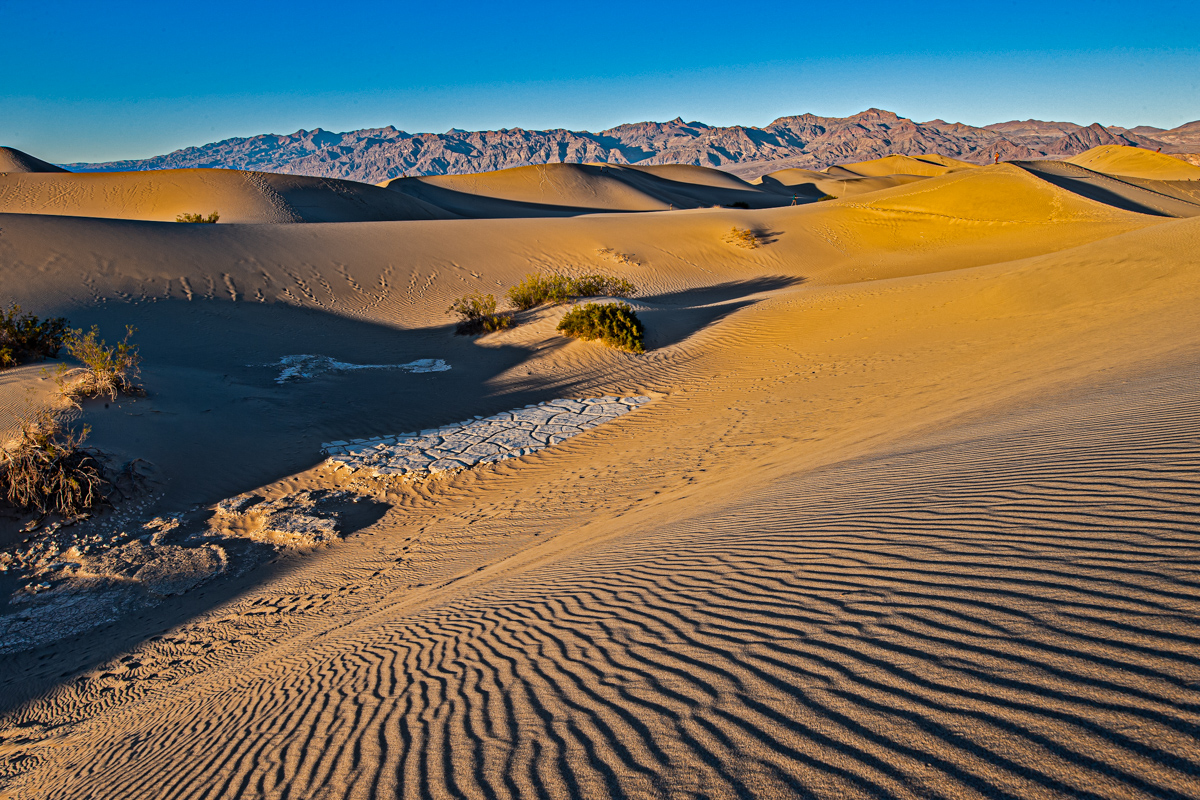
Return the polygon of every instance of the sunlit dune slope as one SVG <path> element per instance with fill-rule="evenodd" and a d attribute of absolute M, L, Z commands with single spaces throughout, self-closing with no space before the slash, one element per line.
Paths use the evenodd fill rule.
<path fill-rule="evenodd" d="M 10 147 L 0 147 L 0 173 L 67 173 L 67 170 Z"/>
<path fill-rule="evenodd" d="M 415 197 L 467 217 L 562 216 L 605 211 L 653 211 L 745 203 L 753 208 L 781 205 L 784 201 L 776 194 L 719 171 L 690 166 L 631 167 L 618 165 L 574 164 L 546 164 L 468 175 L 431 176 L 393 179 L 382 185 L 393 191 Z"/>
<path fill-rule="evenodd" d="M 1118 176 L 1170 181 L 1185 180 L 1200 180 L 1200 167 L 1166 155 L 1139 148 L 1114 145 L 1102 145 L 1070 158 L 1069 162 L 1097 172 Z"/>
<path fill-rule="evenodd" d="M 219 212 L 221 222 L 332 222 L 445 218 L 455 216 L 416 199 L 352 181 L 221 169 L 189 169 L 119 173 L 22 173 L 0 174 L 0 212 L 162 221 L 174 221 L 178 214 Z"/>

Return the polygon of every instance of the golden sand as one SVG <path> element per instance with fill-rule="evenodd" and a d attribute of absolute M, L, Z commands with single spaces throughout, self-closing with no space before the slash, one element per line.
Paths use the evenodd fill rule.
<path fill-rule="evenodd" d="M 417 430 L 558 397 L 653 396 L 643 408 L 535 454 L 429 481 L 374 487 L 385 513 L 340 541 L 170 599 L 145 614 L 26 653 L 0 657 L 0 797 L 194 797 L 1153 797 L 1198 795 L 1200 676 L 1200 313 L 1200 219 L 1139 213 L 1086 197 L 1013 164 L 961 169 L 832 201 L 761 210 L 711 209 L 524 219 L 443 219 L 307 225 L 198 225 L 0 213 L 0 295 L 86 323 L 138 325 L 149 398 L 84 410 L 98 446 L 159 465 L 163 512 L 259 488 L 269 498 L 353 480 L 320 464 L 319 443 Z M 470 290 L 500 293 L 530 271 L 602 271 L 635 281 L 649 352 L 638 357 L 554 334 L 561 307 L 535 311 L 516 328 L 476 339 L 453 336 L 448 303 Z M 608 207 L 654 204 L 629 181 L 570 169 L 543 195 L 529 172 L 486 176 L 463 194 L 575 207 L 590 190 Z M 316 353 L 365 364 L 444 358 L 452 370 L 424 376 L 365 370 L 282 386 L 261 366 L 290 353 Z M 722 241 L 732 225 L 757 231 L 764 245 L 749 251 Z M 22 371 L 0 385 L 7 397 L 39 379 Z M 420 181 L 441 188 L 472 185 L 463 176 Z"/>

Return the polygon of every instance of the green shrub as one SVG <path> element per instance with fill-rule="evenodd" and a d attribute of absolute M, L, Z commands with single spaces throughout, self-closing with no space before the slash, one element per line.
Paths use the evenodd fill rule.
<path fill-rule="evenodd" d="M 103 474 L 103 469 L 94 452 L 81 446 L 90 431 L 86 426 L 79 432 L 68 431 L 59 419 L 51 413 L 43 411 L 19 420 L 19 436 L 0 450 L 0 486 L 7 500 L 19 509 L 36 512 L 42 516 L 48 513 L 75 516 L 106 501 L 104 488 L 108 483 Z"/>
<path fill-rule="evenodd" d="M 824 194 L 816 200 L 819 202 L 825 201 L 836 200 L 837 197 L 829 194 Z"/>
<path fill-rule="evenodd" d="M 176 222 L 185 223 L 201 223 L 214 224 L 218 222 L 219 218 L 219 213 L 215 210 L 206 217 L 198 213 L 184 213 L 177 215 Z"/>
<path fill-rule="evenodd" d="M 110 347 L 99 336 L 99 326 L 95 326 L 85 334 L 82 330 L 72 330 L 66 335 L 64 343 L 69 354 L 85 366 L 60 372 L 58 382 L 63 395 L 73 400 L 80 397 L 88 398 L 107 397 L 114 401 L 118 393 L 135 396 L 144 394 L 143 388 L 136 383 L 141 359 L 136 346 L 129 341 L 136 331 L 133 327 L 127 326 L 125 339 Z"/>
<path fill-rule="evenodd" d="M 496 313 L 496 301 L 494 295 L 475 293 L 455 300 L 447 312 L 460 316 L 456 329 L 456 335 L 475 335 L 507 329 L 514 323 L 510 313 Z"/>
<path fill-rule="evenodd" d="M 508 290 L 508 299 L 519 310 L 527 310 L 545 303 L 561 303 L 573 297 L 590 297 L 599 296 L 628 297 L 636 292 L 636 287 L 629 281 L 621 278 L 599 274 L 591 274 L 575 277 L 556 275 L 533 274 L 528 276 L 520 283 Z"/>
<path fill-rule="evenodd" d="M 644 327 L 631 306 L 625 303 L 609 303 L 601 304 L 590 303 L 570 309 L 557 326 L 557 330 L 565 335 L 586 340 L 599 340 L 610 346 L 636 353 L 644 353 Z"/>
<path fill-rule="evenodd" d="M 21 307 L 14 304 L 5 311 L 0 309 L 0 369 L 13 367 L 27 362 L 56 357 L 62 346 L 68 330 L 66 318 L 50 318 L 40 321 L 35 315 L 21 314 Z"/>
<path fill-rule="evenodd" d="M 724 238 L 725 242 L 748 249 L 754 249 L 760 246 L 761 240 L 755 232 L 748 229 L 740 229 L 735 226 L 731 230 Z"/>

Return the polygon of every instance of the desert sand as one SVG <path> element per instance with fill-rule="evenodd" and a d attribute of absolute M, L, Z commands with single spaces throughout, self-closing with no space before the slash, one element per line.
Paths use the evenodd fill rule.
<path fill-rule="evenodd" d="M 967 167 L 930 158 L 888 174 L 875 163 L 742 185 L 683 170 L 555 169 L 545 191 L 535 168 L 380 187 L 442 218 L 276 225 L 248 198 L 238 223 L 168 224 L 178 173 L 141 173 L 137 207 L 96 190 L 59 202 L 28 187 L 0 215 L 0 299 L 116 334 L 135 324 L 148 396 L 76 411 L 98 449 L 149 464 L 145 494 L 102 524 L 132 530 L 157 515 L 160 534 L 125 538 L 126 552 L 175 547 L 154 572 L 116 579 L 62 566 L 32 595 L 8 572 L 0 624 L 16 644 L 0 655 L 0 798 L 693 797 L 1200 797 L 1200 222 L 1179 173 L 1103 173 L 1118 157 L 1050 167 L 1043 162 Z M 414 480 L 366 476 L 324 459 L 321 446 L 425 431 L 558 399 L 650 397 L 636 409 L 525 456 Z M 532 271 L 612 273 L 635 282 L 648 353 L 637 356 L 555 334 L 564 305 L 523 312 L 516 327 L 477 338 L 454 336 L 448 304 L 469 291 L 502 292 Z M 36 364 L 0 374 L 0 415 L 54 400 Z M 448 370 L 344 369 L 278 382 L 281 360 L 301 353 L 364 366 L 443 360 Z M 886 185 L 792 207 L 793 186 L 870 179 Z M 260 535 L 267 518 L 324 532 L 307 547 Z M 251 196 L 233 173 L 193 179 L 221 201 Z M 199 547 L 171 539 L 169 516 L 222 532 Z M 745 250 L 723 240 L 732 226 L 756 231 L 761 246 Z M 696 208 L 663 201 L 665 182 L 685 184 Z M 771 197 L 777 207 L 733 209 L 730 198 Z M 107 611 L 86 587 L 105 579 Z M 326 215 L 315 188 L 306 220 Z"/>

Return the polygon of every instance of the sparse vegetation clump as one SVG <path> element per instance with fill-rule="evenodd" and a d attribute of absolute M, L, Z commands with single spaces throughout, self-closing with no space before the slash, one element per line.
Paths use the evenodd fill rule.
<path fill-rule="evenodd" d="M 626 279 L 599 274 L 592 274 L 575 277 L 557 275 L 535 274 L 529 276 L 508 291 L 508 299 L 519 310 L 527 310 L 546 303 L 554 304 L 564 302 L 573 297 L 593 297 L 597 296 L 628 297 L 636 292 L 636 287 Z"/>
<path fill-rule="evenodd" d="M 612 248 L 603 248 L 596 251 L 599 255 L 606 257 L 619 264 L 627 266 L 637 267 L 644 266 L 644 262 L 634 254 L 622 253 Z"/>
<path fill-rule="evenodd" d="M 82 367 L 61 371 L 58 380 L 62 394 L 70 399 L 106 397 L 114 401 L 118 394 L 137 396 L 144 394 L 142 387 L 137 383 L 141 359 L 136 346 L 129 341 L 137 329 L 127 326 L 125 339 L 109 347 L 104 340 L 99 338 L 99 327 L 94 325 L 90 331 L 72 330 L 66 336 L 64 342 L 69 355 L 82 363 Z"/>
<path fill-rule="evenodd" d="M 56 357 L 63 344 L 68 332 L 67 320 L 61 317 L 42 320 L 32 314 L 23 314 L 20 306 L 14 304 L 6 310 L 0 310 L 0 369 L 14 367 L 27 362 Z"/>
<path fill-rule="evenodd" d="M 816 200 L 819 202 L 828 201 L 837 199 L 837 197 L 830 194 L 824 194 Z"/>
<path fill-rule="evenodd" d="M 727 243 L 748 249 L 754 249 L 760 246 L 761 242 L 760 238 L 754 231 L 747 229 L 741 229 L 735 226 L 727 233 L 723 240 Z"/>
<path fill-rule="evenodd" d="M 90 431 L 86 426 L 79 432 L 68 430 L 57 416 L 43 410 L 19 420 L 19 436 L 0 451 L 0 487 L 9 503 L 24 511 L 36 511 L 41 517 L 51 512 L 70 517 L 92 509 L 106 500 L 105 488 L 108 484 L 101 464 L 93 451 L 81 446 Z"/>
<path fill-rule="evenodd" d="M 491 294 L 474 293 L 455 300 L 447 312 L 460 316 L 460 320 L 455 331 L 460 335 L 475 335 L 503 330 L 512 326 L 513 322 L 511 314 L 502 312 L 496 313 L 496 298 Z"/>
<path fill-rule="evenodd" d="M 176 216 L 176 222 L 183 223 L 197 223 L 214 224 L 218 222 L 219 218 L 219 213 L 215 210 L 206 217 L 199 213 L 182 213 Z"/>
<path fill-rule="evenodd" d="M 625 303 L 589 303 L 571 308 L 557 326 L 557 330 L 565 335 L 586 340 L 598 340 L 610 346 L 635 353 L 644 353 L 644 327 L 631 306 Z"/>

